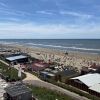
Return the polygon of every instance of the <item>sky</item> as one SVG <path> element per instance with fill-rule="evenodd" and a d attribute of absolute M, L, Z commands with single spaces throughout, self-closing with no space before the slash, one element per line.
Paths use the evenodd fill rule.
<path fill-rule="evenodd" d="M 79 38 L 79 39 L 83 38 L 88 39 L 94 38 L 96 39 L 100 39 L 100 0 L 0 0 L 0 39 L 44 39 L 75 39 Z"/>

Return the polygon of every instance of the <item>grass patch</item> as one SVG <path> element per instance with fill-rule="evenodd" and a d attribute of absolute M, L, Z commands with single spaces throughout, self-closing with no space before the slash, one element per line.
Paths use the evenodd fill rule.
<path fill-rule="evenodd" d="M 31 85 L 31 86 L 28 87 L 32 89 L 32 91 L 33 95 L 39 100 L 57 100 L 55 99 L 60 100 L 76 100 L 74 99 L 73 99 L 70 97 L 66 95 L 59 92 L 54 91 L 41 87 L 36 87 Z"/>
<path fill-rule="evenodd" d="M 7 80 L 8 81 L 17 81 L 21 79 L 18 77 L 18 73 L 17 69 L 10 67 L 1 62 L 0 63 L 0 69 L 1 77 Z M 23 72 L 22 74 L 22 78 L 23 80 L 26 76 Z"/>

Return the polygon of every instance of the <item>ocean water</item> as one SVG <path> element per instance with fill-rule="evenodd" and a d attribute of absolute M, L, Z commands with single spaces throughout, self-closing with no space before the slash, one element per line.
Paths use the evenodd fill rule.
<path fill-rule="evenodd" d="M 0 43 L 5 44 L 17 44 L 33 47 L 40 47 L 54 49 L 62 50 L 67 51 L 78 51 L 82 52 L 95 53 L 100 54 L 100 39 L 2 39 L 1 38 Z"/>

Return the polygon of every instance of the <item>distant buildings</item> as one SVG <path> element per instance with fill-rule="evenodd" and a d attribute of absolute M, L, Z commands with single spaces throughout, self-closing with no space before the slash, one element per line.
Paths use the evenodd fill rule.
<path fill-rule="evenodd" d="M 96 65 L 94 64 L 89 67 L 82 67 L 81 71 L 81 75 L 83 75 L 89 73 L 100 73 L 100 65 Z"/>
<path fill-rule="evenodd" d="M 66 82 L 67 80 L 68 79 L 79 75 L 80 74 L 76 72 L 76 71 L 65 68 L 67 69 L 63 70 L 65 69 L 60 70 L 62 69 L 56 70 L 58 69 L 52 69 L 49 68 L 45 69 L 45 70 L 40 72 L 40 77 L 41 77 L 45 80 L 50 80 L 57 81 L 61 81 Z"/>

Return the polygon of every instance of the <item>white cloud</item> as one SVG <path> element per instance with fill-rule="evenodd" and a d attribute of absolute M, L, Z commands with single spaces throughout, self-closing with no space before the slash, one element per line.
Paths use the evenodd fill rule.
<path fill-rule="evenodd" d="M 54 24 L 50 25 L 52 24 L 48 25 L 50 24 L 45 25 L 41 25 L 28 23 L 24 24 L 12 23 L 1 23 L 0 26 L 0 37 L 2 38 L 3 36 L 7 37 L 6 36 L 10 38 L 11 36 L 12 38 L 12 36 L 16 38 L 16 37 L 19 38 L 79 38 L 77 37 L 84 38 L 100 38 L 100 33 L 99 35 L 100 31 L 100 25 L 98 26 L 95 25 L 91 26 L 92 25 L 88 26 L 87 25 L 85 26 L 79 26 L 71 25 L 73 26 L 65 25 L 59 25 L 61 24 L 57 25 Z"/>
<path fill-rule="evenodd" d="M 53 15 L 53 13 L 49 11 L 36 11 L 36 13 L 42 14 Z"/>
<path fill-rule="evenodd" d="M 3 14 L 6 15 L 14 16 L 12 15 L 17 16 L 31 16 L 35 14 L 32 13 L 19 10 L 21 11 L 17 10 L 15 10 L 13 9 L 0 7 L 0 11 L 1 15 Z"/>
<path fill-rule="evenodd" d="M 74 12 L 68 11 L 60 11 L 60 14 L 65 15 L 69 15 L 82 18 L 88 18 L 86 19 L 93 17 L 93 15 L 86 14 Z"/>
<path fill-rule="evenodd" d="M 9 18 L 2 17 L 4 18 L 0 18 L 0 20 L 2 20 L 14 22 L 20 22 L 21 20 L 22 19 L 11 17 L 7 17 Z"/>

